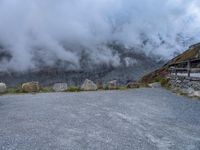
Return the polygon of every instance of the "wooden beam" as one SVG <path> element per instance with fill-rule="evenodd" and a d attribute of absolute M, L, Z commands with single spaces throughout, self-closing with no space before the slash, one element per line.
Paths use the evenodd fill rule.
<path fill-rule="evenodd" d="M 184 61 L 183 61 L 175 63 L 170 64 L 169 66 L 175 66 L 181 64 L 187 64 L 188 62 L 188 60 Z M 190 59 L 190 63 L 192 63 L 199 62 L 200 64 L 200 58 L 193 58 L 195 59 Z"/>

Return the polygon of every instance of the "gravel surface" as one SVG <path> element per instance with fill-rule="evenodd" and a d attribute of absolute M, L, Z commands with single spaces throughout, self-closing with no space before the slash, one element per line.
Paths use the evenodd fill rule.
<path fill-rule="evenodd" d="M 175 150 L 200 150 L 200 101 L 189 99 L 185 97 L 178 96 L 170 92 L 163 89 L 136 89 L 138 90 L 116 91 L 88 92 L 74 93 L 58 93 L 29 95 L 8 95 L 0 97 L 0 150 L 136 150 L 166 150 L 170 149 Z"/>

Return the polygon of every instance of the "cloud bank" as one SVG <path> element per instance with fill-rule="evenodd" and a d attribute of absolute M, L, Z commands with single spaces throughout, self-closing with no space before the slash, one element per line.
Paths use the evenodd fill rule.
<path fill-rule="evenodd" d="M 42 66 L 48 66 L 63 65 L 68 69 L 80 69 L 82 64 L 83 59 L 87 59 L 92 64 L 97 65 L 101 63 L 116 66 L 121 62 L 118 54 L 107 46 L 108 43 L 116 42 L 122 44 L 128 48 L 133 48 L 139 51 L 143 51 L 147 54 L 153 54 L 168 58 L 172 57 L 174 53 L 180 52 L 190 45 L 200 41 L 200 31 L 199 27 L 200 21 L 200 3 L 196 0 L 168 0 L 164 1 L 158 0 L 58 0 L 0 0 L 0 44 L 1 48 L 0 53 L 3 56 L 0 60 L 0 70 L 11 70 L 24 71 Z"/>

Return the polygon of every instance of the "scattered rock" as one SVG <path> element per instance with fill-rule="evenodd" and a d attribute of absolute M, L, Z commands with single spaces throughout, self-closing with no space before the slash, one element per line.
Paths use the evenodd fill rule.
<path fill-rule="evenodd" d="M 35 92 L 39 92 L 40 89 L 39 82 L 30 82 L 22 84 L 22 91 L 25 92 L 30 93 Z"/>
<path fill-rule="evenodd" d="M 68 86 L 67 83 L 57 83 L 53 85 L 53 90 L 56 92 L 63 92 L 68 90 Z"/>
<path fill-rule="evenodd" d="M 0 94 L 6 93 L 7 89 L 7 87 L 5 83 L 0 83 Z"/>
<path fill-rule="evenodd" d="M 98 89 L 97 86 L 93 81 L 86 79 L 82 85 L 81 88 L 81 90 L 88 91 L 94 91 Z"/>
<path fill-rule="evenodd" d="M 181 80 L 177 80 L 177 81 L 175 82 L 179 84 L 183 82 Z"/>
<path fill-rule="evenodd" d="M 192 88 L 187 88 L 185 92 L 185 93 L 192 94 L 193 94 L 195 90 Z"/>
<path fill-rule="evenodd" d="M 113 80 L 113 81 L 108 82 L 108 89 L 110 90 L 117 89 L 118 85 L 117 84 L 117 80 Z"/>
<path fill-rule="evenodd" d="M 160 88 L 161 86 L 160 82 L 157 82 L 149 84 L 150 87 L 153 88 Z"/>
<path fill-rule="evenodd" d="M 140 84 L 138 83 L 128 83 L 127 86 L 127 88 L 139 88 L 140 86 Z"/>

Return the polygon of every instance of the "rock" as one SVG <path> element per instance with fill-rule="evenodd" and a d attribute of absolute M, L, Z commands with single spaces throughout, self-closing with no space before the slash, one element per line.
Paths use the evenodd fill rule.
<path fill-rule="evenodd" d="M 194 96 L 199 97 L 200 97 L 200 91 L 194 91 L 193 94 Z"/>
<path fill-rule="evenodd" d="M 177 80 L 176 83 L 180 84 L 182 81 L 181 80 Z"/>
<path fill-rule="evenodd" d="M 97 84 L 96 84 L 98 89 L 104 89 L 104 86 L 102 82 L 98 81 Z"/>
<path fill-rule="evenodd" d="M 117 80 L 113 80 L 113 81 L 108 82 L 108 89 L 110 90 L 117 89 L 118 85 L 117 84 Z"/>
<path fill-rule="evenodd" d="M 196 91 L 192 88 L 182 88 L 178 90 L 180 91 L 185 94 L 186 94 L 191 97 L 195 96 L 194 95 L 194 91 Z"/>
<path fill-rule="evenodd" d="M 138 83 L 132 82 L 134 83 L 129 83 L 127 84 L 127 88 L 139 88 L 140 86 L 140 84 Z"/>
<path fill-rule="evenodd" d="M 86 79 L 82 85 L 81 88 L 81 90 L 88 91 L 94 91 L 98 89 L 97 86 L 93 81 Z"/>
<path fill-rule="evenodd" d="M 68 86 L 67 83 L 57 83 L 53 85 L 53 90 L 56 92 L 63 92 L 68 90 Z"/>
<path fill-rule="evenodd" d="M 5 83 L 0 83 L 0 94 L 6 93 L 7 89 L 7 87 Z"/>
<path fill-rule="evenodd" d="M 30 93 L 35 92 L 39 92 L 40 89 L 39 82 L 30 82 L 22 84 L 22 88 L 23 92 L 27 92 Z"/>
<path fill-rule="evenodd" d="M 157 82 L 149 84 L 150 87 L 153 88 L 161 88 L 161 86 L 160 82 Z"/>

